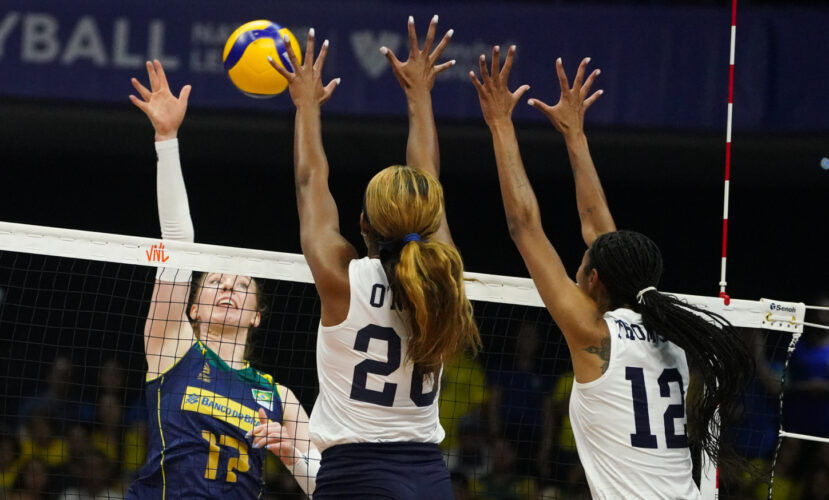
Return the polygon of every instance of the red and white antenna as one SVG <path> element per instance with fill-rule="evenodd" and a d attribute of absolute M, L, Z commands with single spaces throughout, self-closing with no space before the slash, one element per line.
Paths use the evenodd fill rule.
<path fill-rule="evenodd" d="M 719 284 L 720 290 L 719 295 L 723 300 L 725 305 L 730 305 L 730 298 L 726 292 L 727 239 L 731 156 L 731 145 L 733 110 L 733 102 L 736 32 L 736 22 L 737 0 L 732 0 L 732 9 L 730 41 L 729 74 L 727 113 L 726 148 L 724 183 L 722 244 L 721 276 Z M 716 463 L 703 451 L 700 481 L 700 492 L 703 499 L 708 500 L 718 499 L 719 487 L 719 469 Z"/>
<path fill-rule="evenodd" d="M 727 248 L 728 222 L 729 195 L 731 156 L 731 144 L 733 109 L 734 73 L 735 63 L 736 25 L 737 0 L 732 0 L 732 10 L 730 44 L 729 73 L 727 114 L 726 147 L 723 210 L 722 243 L 721 275 L 719 285 L 720 289 L 719 296 L 723 298 L 726 306 L 730 303 L 730 298 L 726 292 L 727 283 L 726 278 Z"/>

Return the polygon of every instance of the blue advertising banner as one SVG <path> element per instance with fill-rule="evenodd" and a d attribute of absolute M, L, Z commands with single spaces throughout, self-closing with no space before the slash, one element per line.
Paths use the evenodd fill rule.
<path fill-rule="evenodd" d="M 407 51 L 406 18 L 412 14 L 422 35 L 433 13 L 440 14 L 439 34 L 452 27 L 456 32 L 442 59 L 457 59 L 457 65 L 441 75 L 433 93 L 437 117 L 453 119 L 479 119 L 480 115 L 476 94 L 468 79 L 468 70 L 477 69 L 477 58 L 495 44 L 519 46 L 511 84 L 531 83 L 530 96 L 553 102 L 558 94 L 553 62 L 560 55 L 572 77 L 581 58 L 589 56 L 602 73 L 596 86 L 606 93 L 588 115 L 589 122 L 603 126 L 725 129 L 728 73 L 730 10 L 715 8 L 497 3 L 452 2 L 444 5 L 415 2 L 345 1 L 203 1 L 5 0 L 0 8 L 0 96 L 125 103 L 132 90 L 130 76 L 146 81 L 142 62 L 155 57 L 163 61 L 172 85 L 193 84 L 191 107 L 230 109 L 291 110 L 287 94 L 265 101 L 249 98 L 235 89 L 225 74 L 220 56 L 228 34 L 245 21 L 266 18 L 289 28 L 303 43 L 308 26 L 315 27 L 318 39 L 330 39 L 326 76 L 343 80 L 325 111 L 343 115 L 378 116 L 406 116 L 403 96 L 379 47 L 385 44 L 404 59 Z M 829 9 L 743 9 L 738 16 L 734 129 L 776 131 L 829 131 L 829 101 L 824 92 L 829 77 Z M 518 120 L 542 120 L 538 112 L 523 104 L 515 111 Z"/>

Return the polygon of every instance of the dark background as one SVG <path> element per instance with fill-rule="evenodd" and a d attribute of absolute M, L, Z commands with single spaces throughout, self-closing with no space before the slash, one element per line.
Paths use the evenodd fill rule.
<path fill-rule="evenodd" d="M 152 126 L 138 110 L 123 106 L 6 100 L 0 103 L 5 196 L 0 198 L 0 212 L 6 221 L 144 236 L 158 235 Z M 719 279 L 725 135 L 723 131 L 587 129 L 592 152 L 618 226 L 647 233 L 661 246 L 667 263 L 662 289 L 686 293 L 716 294 Z M 733 132 L 728 264 L 728 292 L 735 297 L 806 301 L 824 285 L 828 267 L 821 248 L 826 236 L 825 215 L 829 172 L 819 168 L 820 159 L 829 153 L 829 139 L 825 133 L 788 135 Z M 191 109 L 179 134 L 183 169 L 198 242 L 300 253 L 292 173 L 293 116 L 283 113 L 238 113 Z M 507 232 L 488 130 L 482 120 L 438 122 L 447 210 L 454 237 L 469 271 L 527 276 Z M 323 109 L 323 137 L 331 167 L 331 188 L 340 210 L 341 230 L 359 249 L 362 245 L 357 224 L 363 188 L 376 170 L 405 160 L 406 120 L 380 120 L 326 115 Z M 574 272 L 583 251 L 564 141 L 551 125 L 518 124 L 518 135 L 525 163 L 538 197 L 547 234 Z"/>

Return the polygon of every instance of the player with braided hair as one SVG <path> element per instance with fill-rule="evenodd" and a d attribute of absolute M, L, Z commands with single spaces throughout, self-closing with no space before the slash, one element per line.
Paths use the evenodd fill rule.
<path fill-rule="evenodd" d="M 501 69 L 498 48 L 494 47 L 491 71 L 485 65 L 485 55 L 480 59 L 481 82 L 472 72 L 470 76 L 479 96 L 484 118 L 492 133 L 501 190 L 511 237 L 517 246 L 545 304 L 567 340 L 575 375 L 569 411 L 579 455 L 594 498 L 699 498 L 700 493 L 693 480 L 689 445 L 698 445 L 717 461 L 737 460 L 719 441 L 719 428 L 732 421 L 753 368 L 751 355 L 732 327 L 723 317 L 695 308 L 657 290 L 662 271 L 662 256 L 656 244 L 646 236 L 632 231 L 617 231 L 591 158 L 583 130 L 584 112 L 603 92 L 589 93 L 599 69 L 584 78 L 588 59 L 582 60 L 571 88 L 560 59 L 555 62 L 561 88 L 561 99 L 554 107 L 532 98 L 528 103 L 545 113 L 565 139 L 574 176 L 583 238 L 588 247 L 573 282 L 543 230 L 538 204 L 522 163 L 511 115 L 515 105 L 530 86 L 525 85 L 510 93 L 507 82 L 515 50 L 512 46 Z M 704 389 L 689 393 L 689 365 L 704 384 Z M 715 416 L 719 405 L 720 419 Z"/>

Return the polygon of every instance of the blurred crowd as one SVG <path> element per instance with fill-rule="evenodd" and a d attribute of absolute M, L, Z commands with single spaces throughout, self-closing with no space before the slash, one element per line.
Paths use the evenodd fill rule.
<path fill-rule="evenodd" d="M 442 445 L 458 500 L 576 499 L 591 498 L 578 459 L 568 416 L 569 395 L 574 375 L 560 366 L 569 366 L 566 353 L 548 351 L 567 347 L 549 342 L 534 322 L 518 323 L 501 352 L 490 352 L 475 361 L 461 355 L 445 364 L 440 399 L 441 421 L 448 435 Z M 23 398 L 16 416 L 0 415 L 0 498 L 20 500 L 51 499 L 120 499 L 142 465 L 146 454 L 147 412 L 139 389 L 126 387 L 125 367 L 115 358 L 104 362 L 99 369 L 94 397 L 85 402 L 76 396 L 72 362 L 62 355 L 53 361 L 42 393 L 32 394 L 24 384 L 20 389 Z M 721 498 L 766 499 L 770 469 L 777 447 L 781 379 L 790 333 L 742 330 L 755 355 L 757 376 L 744 397 L 744 423 L 734 431 L 738 449 L 751 465 L 749 472 L 721 471 Z M 783 427 L 788 432 L 829 437 L 829 330 L 806 328 L 792 355 L 785 376 Z M 829 499 L 829 444 L 783 438 L 774 469 L 774 499 Z M 266 498 L 304 498 L 301 492 L 278 460 L 271 456 L 266 466 Z M 813 322 L 829 325 L 829 311 L 817 312 Z M 829 307 L 829 297 L 823 297 L 818 304 Z M 558 361 L 559 370 L 551 369 L 550 361 Z"/>

